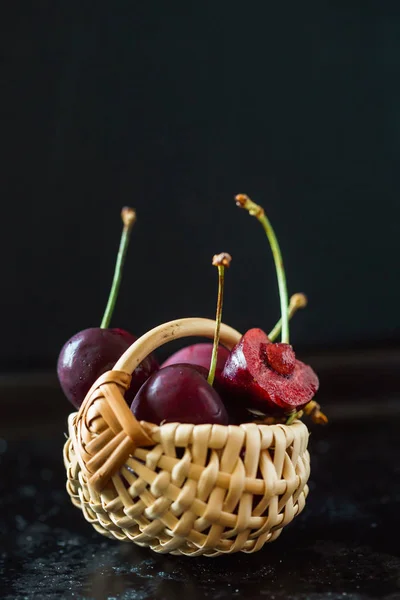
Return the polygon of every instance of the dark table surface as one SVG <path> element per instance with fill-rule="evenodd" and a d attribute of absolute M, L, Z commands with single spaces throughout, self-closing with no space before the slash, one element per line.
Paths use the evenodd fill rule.
<path fill-rule="evenodd" d="M 1 535 L 0 562 L 2 577 L 0 596 L 6 600 L 69 598 L 138 600 L 188 598 L 195 600 L 204 598 L 332 599 L 400 599 L 400 546 L 397 533 L 400 501 L 400 466 L 398 446 L 400 421 L 400 399 L 396 396 L 399 382 L 400 352 L 391 349 L 391 354 L 376 352 L 325 356 L 319 360 L 321 381 L 326 391 L 320 395 L 330 415 L 330 425 L 324 428 L 313 426 L 310 441 L 312 468 L 309 497 L 304 512 L 285 529 L 279 539 L 252 556 L 241 554 L 211 559 L 158 555 L 149 550 L 106 539 L 97 534 L 72 505 L 66 492 L 62 455 L 63 435 L 68 407 L 63 401 L 53 378 L 43 374 L 3 376 L 0 382 L 0 396 L 6 415 L 0 429 L 0 531 Z M 35 400 L 35 411 L 29 408 Z"/>

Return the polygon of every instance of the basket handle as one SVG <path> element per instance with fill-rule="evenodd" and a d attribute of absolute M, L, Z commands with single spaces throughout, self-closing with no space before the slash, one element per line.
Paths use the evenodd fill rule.
<path fill-rule="evenodd" d="M 152 432 L 155 425 L 143 421 L 139 422 L 129 408 L 122 395 L 123 391 L 128 387 L 131 375 L 135 369 L 151 352 L 169 341 L 188 336 L 203 336 L 209 338 L 214 337 L 215 321 L 201 318 L 186 318 L 168 322 L 154 328 L 135 341 L 118 360 L 113 370 L 105 373 L 94 383 L 77 415 L 74 415 L 69 427 L 71 437 L 81 468 L 85 473 L 91 486 L 98 492 L 102 490 L 112 476 L 126 461 L 138 446 L 154 446 Z M 220 333 L 220 342 L 230 350 L 240 339 L 242 334 L 222 323 Z M 106 429 L 97 437 L 90 432 L 91 425 L 96 423 L 95 416 L 101 416 L 113 434 L 109 437 Z M 98 406 L 93 413 L 94 402 Z"/>
<path fill-rule="evenodd" d="M 194 317 L 175 320 L 167 322 L 152 329 L 142 336 L 131 345 L 120 358 L 115 365 L 114 370 L 132 374 L 136 368 L 148 355 L 159 347 L 170 341 L 185 337 L 199 336 L 213 339 L 215 328 L 215 320 Z M 234 329 L 224 324 L 221 324 L 220 335 L 220 343 L 230 350 L 241 339 L 241 334 Z"/>

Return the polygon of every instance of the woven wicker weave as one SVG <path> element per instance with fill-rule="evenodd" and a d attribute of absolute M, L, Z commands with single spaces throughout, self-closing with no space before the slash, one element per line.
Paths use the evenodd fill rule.
<path fill-rule="evenodd" d="M 174 424 L 155 425 L 137 421 L 124 400 L 123 393 L 128 388 L 132 372 L 145 356 L 164 343 L 180 337 L 199 335 L 212 338 L 216 322 L 204 319 L 180 319 L 153 329 L 133 344 L 110 371 L 101 376 L 89 392 L 79 412 L 71 414 L 69 420 L 69 437 L 64 448 L 64 460 L 67 472 L 67 488 L 73 503 L 81 508 L 85 517 L 97 531 L 106 536 L 136 543 L 162 553 L 215 556 L 225 553 L 259 551 L 265 543 L 276 539 L 283 528 L 303 509 L 308 491 L 307 481 L 310 473 L 307 427 L 299 420 L 289 426 L 248 423 L 237 426 Z M 238 340 L 241 334 L 223 324 L 221 328 L 221 342 L 230 349 Z"/>

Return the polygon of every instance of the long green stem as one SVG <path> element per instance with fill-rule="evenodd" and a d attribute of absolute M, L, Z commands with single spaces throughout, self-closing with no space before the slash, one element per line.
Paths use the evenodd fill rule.
<path fill-rule="evenodd" d="M 121 212 L 121 216 L 123 223 L 123 228 L 115 268 L 112 284 L 107 304 L 100 326 L 103 330 L 108 327 L 110 323 L 115 306 L 121 282 L 123 267 L 125 260 L 131 231 L 136 219 L 136 213 L 131 207 L 124 207 Z"/>
<path fill-rule="evenodd" d="M 300 293 L 295 293 L 290 299 L 288 308 L 288 312 L 289 320 L 291 319 L 298 309 L 306 307 L 307 303 L 307 298 L 304 294 Z M 277 338 L 281 331 L 282 325 L 282 319 L 279 320 L 271 331 L 268 335 L 269 340 L 273 342 Z"/>
<path fill-rule="evenodd" d="M 214 255 L 212 264 L 218 268 L 218 294 L 216 314 L 216 324 L 214 334 L 213 348 L 209 372 L 207 380 L 210 385 L 212 386 L 214 382 L 216 370 L 220 333 L 220 329 L 222 317 L 224 282 L 225 267 L 229 267 L 231 260 L 231 256 L 227 253 L 222 253 L 218 255 Z"/>
<path fill-rule="evenodd" d="M 263 227 L 269 241 L 275 264 L 277 276 L 280 299 L 282 330 L 281 340 L 285 343 L 289 343 L 289 327 L 288 296 L 285 272 L 279 244 L 271 224 L 265 213 L 263 208 L 252 201 L 247 195 L 240 194 L 235 197 L 237 205 L 247 210 L 251 216 L 255 216 Z"/>

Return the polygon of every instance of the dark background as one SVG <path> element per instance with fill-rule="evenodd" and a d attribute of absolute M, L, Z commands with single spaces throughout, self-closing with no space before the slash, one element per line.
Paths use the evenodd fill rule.
<path fill-rule="evenodd" d="M 114 323 L 139 334 L 168 319 L 190 315 L 214 316 L 217 274 L 210 263 L 213 254 L 224 249 L 234 256 L 227 278 L 224 321 L 242 330 L 255 325 L 269 330 L 279 315 L 276 281 L 269 249 L 260 226 L 234 206 L 233 195 L 244 191 L 266 207 L 283 248 L 290 293 L 303 290 L 309 297 L 309 308 L 293 321 L 292 342 L 303 348 L 377 343 L 400 339 L 398 279 L 400 192 L 398 161 L 400 146 L 400 7 L 397 2 L 293 2 L 254 3 L 75 2 L 9 3 L 7 16 L 2 20 L 5 55 L 2 72 L 2 160 L 0 238 L 2 285 L 0 312 L 2 319 L 0 368 L 52 368 L 62 343 L 77 330 L 100 323 L 111 281 L 120 232 L 119 209 L 130 203 L 138 212 Z"/>
<path fill-rule="evenodd" d="M 2 596 L 9 599 L 90 597 L 191 598 L 300 598 L 345 597 L 351 600 L 399 598 L 400 566 L 396 527 L 400 495 L 398 450 L 400 369 L 399 269 L 400 175 L 400 0 L 283 1 L 97 2 L 54 0 L 38 2 L 8 2 L 0 19 L 1 60 L 0 263 L 1 284 L 0 303 L 0 512 Z M 71 405 L 65 400 L 56 377 L 55 362 L 61 346 L 77 330 L 100 323 L 111 282 L 119 239 L 121 205 L 132 204 L 138 212 L 114 323 L 139 335 L 162 321 L 190 315 L 214 316 L 217 283 L 211 255 L 224 249 L 234 256 L 227 276 L 224 321 L 241 330 L 257 325 L 269 330 L 279 315 L 277 285 L 269 247 L 259 224 L 234 206 L 233 196 L 244 191 L 265 206 L 280 238 L 291 293 L 304 290 L 309 297 L 309 308 L 294 318 L 291 338 L 300 356 L 317 371 L 321 386 L 317 398 L 330 420 L 326 429 L 308 420 L 312 472 L 306 510 L 272 547 L 254 555 L 193 562 L 156 554 L 126 544 L 104 543 L 68 500 L 61 450 Z"/>

